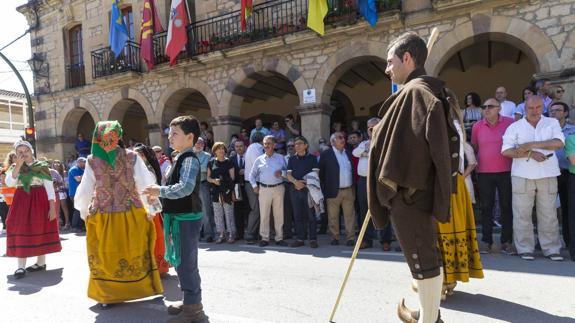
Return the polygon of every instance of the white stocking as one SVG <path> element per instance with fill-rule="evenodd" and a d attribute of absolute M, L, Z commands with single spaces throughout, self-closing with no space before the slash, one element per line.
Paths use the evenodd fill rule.
<path fill-rule="evenodd" d="M 24 268 L 25 270 L 26 262 L 27 258 L 18 258 L 18 268 Z"/>
<path fill-rule="evenodd" d="M 438 317 L 441 298 L 441 294 L 443 282 L 443 271 L 441 267 L 439 276 L 417 281 L 418 290 L 418 294 L 420 301 L 420 323 L 435 323 Z"/>
<path fill-rule="evenodd" d="M 45 255 L 41 255 L 37 257 L 37 263 L 40 267 L 41 266 L 45 265 L 46 261 L 46 257 Z"/>

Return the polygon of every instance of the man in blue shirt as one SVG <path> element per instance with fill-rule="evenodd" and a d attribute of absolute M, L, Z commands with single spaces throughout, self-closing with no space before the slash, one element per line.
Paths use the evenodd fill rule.
<path fill-rule="evenodd" d="M 86 158 L 82 157 L 79 157 L 76 162 L 76 166 L 72 167 L 68 173 L 68 180 L 69 196 L 72 201 L 72 205 L 74 205 L 74 197 L 83 175 L 86 162 Z M 75 209 L 73 214 L 72 221 L 72 228 L 78 231 L 85 231 L 84 220 L 80 216 L 80 212 Z"/>
<path fill-rule="evenodd" d="M 570 234 L 568 216 L 568 196 L 569 194 L 568 187 L 569 169 L 570 163 L 566 156 L 564 147 L 555 151 L 559 164 L 561 175 L 557 177 L 558 189 L 561 207 L 562 227 L 563 238 L 567 246 L 570 244 Z M 560 102 L 553 102 L 549 108 L 550 116 L 558 120 L 565 138 L 571 135 L 575 134 L 575 126 L 566 122 L 569 115 L 569 107 L 566 103 Z"/>

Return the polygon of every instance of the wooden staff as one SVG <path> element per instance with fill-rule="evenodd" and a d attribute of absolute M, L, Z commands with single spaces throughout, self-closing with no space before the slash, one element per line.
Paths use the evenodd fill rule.
<path fill-rule="evenodd" d="M 371 213 L 367 212 L 364 220 L 357 240 L 354 248 L 350 262 L 342 283 L 335 303 L 330 316 L 329 321 L 330 323 L 334 323 L 333 319 L 337 310 L 339 304 L 348 279 L 356 258 L 359 251 L 360 246 L 366 231 L 369 221 L 371 217 Z M 438 29 L 434 27 L 429 38 L 427 44 L 428 56 L 438 37 Z"/>

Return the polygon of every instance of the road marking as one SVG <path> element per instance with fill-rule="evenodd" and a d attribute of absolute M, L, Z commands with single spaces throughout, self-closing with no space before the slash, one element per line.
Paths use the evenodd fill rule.
<path fill-rule="evenodd" d="M 394 252 L 374 252 L 366 251 L 362 251 L 357 254 L 359 255 L 368 255 L 385 256 L 404 257 L 402 253 Z M 342 251 L 342 253 L 349 254 L 353 254 L 353 251 L 349 251 L 345 250 L 346 251 Z"/>

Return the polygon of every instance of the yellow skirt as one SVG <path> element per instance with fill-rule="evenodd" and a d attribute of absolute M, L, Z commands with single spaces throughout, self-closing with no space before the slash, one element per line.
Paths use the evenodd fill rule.
<path fill-rule="evenodd" d="M 451 194 L 451 220 L 447 223 L 438 223 L 438 243 L 443 257 L 444 275 L 444 283 L 452 283 L 456 281 L 468 282 L 470 278 L 484 278 L 476 236 L 476 231 L 474 215 L 470 196 L 467 190 L 463 176 L 457 175 L 457 194 Z"/>
<path fill-rule="evenodd" d="M 156 236 L 153 222 L 148 220 L 144 209 L 132 207 L 130 211 L 119 213 L 98 213 L 86 219 L 86 229 L 87 251 L 90 273 L 88 296 L 100 303 L 117 303 L 151 296 L 164 293 L 154 255 L 154 249 Z"/>

